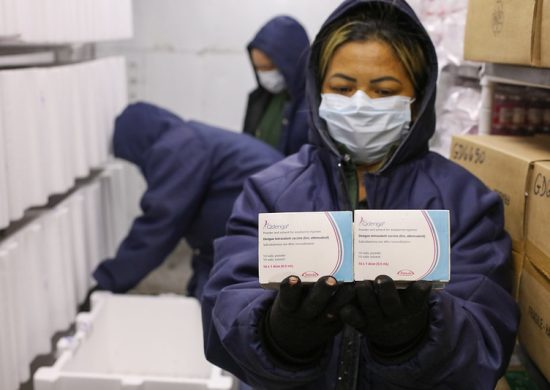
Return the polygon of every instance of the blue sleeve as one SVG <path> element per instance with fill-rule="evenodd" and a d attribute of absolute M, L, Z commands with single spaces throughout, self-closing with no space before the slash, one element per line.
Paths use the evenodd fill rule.
<path fill-rule="evenodd" d="M 466 172 L 435 179 L 442 184 L 439 188 L 439 207 L 449 209 L 451 213 L 451 280 L 444 290 L 432 293 L 430 302 L 431 312 L 429 337 L 426 343 L 410 361 L 396 366 L 381 365 L 369 357 L 367 363 L 383 382 L 392 384 L 398 388 L 430 389 L 437 388 L 448 388 L 493 389 L 497 381 L 505 372 L 514 346 L 518 322 L 518 310 L 511 293 L 512 270 L 510 264 L 511 242 L 503 227 L 503 207 L 500 198 Z"/>
<path fill-rule="evenodd" d="M 324 362 L 317 367 L 305 370 L 288 370 L 279 362 L 272 360 L 265 351 L 260 340 L 258 328 L 260 320 L 274 301 L 275 292 L 261 288 L 258 281 L 257 213 L 270 212 L 266 204 L 275 204 L 268 197 L 279 190 L 282 184 L 275 180 L 260 190 L 256 188 L 253 180 L 248 180 L 235 205 L 226 236 L 215 241 L 215 264 L 204 291 L 202 307 L 206 357 L 213 363 L 233 373 L 253 386 L 283 389 L 295 388 L 301 384 L 310 383 L 322 375 Z"/>
<path fill-rule="evenodd" d="M 141 200 L 142 215 L 136 218 L 128 234 L 119 247 L 115 257 L 103 261 L 94 272 L 94 277 L 101 287 L 116 292 L 125 292 L 133 287 L 150 272 L 160 265 L 183 237 L 198 210 L 207 190 L 208 181 L 211 175 L 209 169 L 208 153 L 200 138 L 188 137 L 181 148 L 167 143 L 154 145 L 148 152 L 144 169 L 147 180 L 147 189 Z"/>
<path fill-rule="evenodd" d="M 304 98 L 302 98 L 299 103 L 289 109 L 294 111 L 290 113 L 291 115 L 289 127 L 286 130 L 287 134 L 285 134 L 286 140 L 285 139 L 286 150 L 284 150 L 285 155 L 297 153 L 301 147 L 309 142 L 308 137 L 309 130 L 308 119 L 308 114 L 309 112 Z"/>

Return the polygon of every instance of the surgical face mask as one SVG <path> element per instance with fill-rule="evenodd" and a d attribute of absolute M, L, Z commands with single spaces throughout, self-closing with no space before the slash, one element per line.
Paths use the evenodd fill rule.
<path fill-rule="evenodd" d="M 337 94 L 322 94 L 322 99 L 319 109 L 319 115 L 326 121 L 329 133 L 334 140 L 344 145 L 349 151 L 353 160 L 358 163 L 374 163 L 382 160 L 392 147 L 400 142 L 408 130 L 411 122 L 411 104 L 414 99 L 404 96 L 393 96 L 373 99 L 361 91 L 357 91 L 353 96 L 349 97 Z"/>
<path fill-rule="evenodd" d="M 259 82 L 263 88 L 272 93 L 275 94 L 282 92 L 286 87 L 285 79 L 281 72 L 277 69 L 266 71 L 257 71 Z"/>

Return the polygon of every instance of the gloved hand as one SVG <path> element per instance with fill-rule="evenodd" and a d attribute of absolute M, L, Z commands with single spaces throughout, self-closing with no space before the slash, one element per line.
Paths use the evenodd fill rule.
<path fill-rule="evenodd" d="M 339 310 L 353 299 L 355 293 L 352 285 L 338 285 L 335 279 L 330 276 L 321 277 L 313 286 L 303 286 L 298 276 L 290 276 L 282 281 L 277 297 L 264 318 L 261 329 L 262 342 L 268 351 L 279 359 L 294 365 L 302 365 L 313 364 L 320 359 L 328 343 L 342 329 L 343 324 L 339 316 Z"/>
<path fill-rule="evenodd" d="M 91 301 L 90 303 L 91 295 L 96 291 L 103 291 L 104 289 L 98 285 L 95 285 L 95 286 L 88 290 L 87 295 L 85 299 L 78 307 L 78 312 L 89 312 L 91 307 Z"/>
<path fill-rule="evenodd" d="M 373 281 L 356 282 L 357 304 L 346 306 L 341 312 L 342 320 L 357 329 L 366 336 L 367 341 L 371 355 L 376 359 L 384 363 L 397 363 L 402 362 L 410 358 L 425 339 L 429 328 L 429 310 L 428 301 L 432 286 L 431 282 L 421 281 L 412 282 L 406 289 L 396 289 L 393 279 L 384 275 L 378 277 Z"/>

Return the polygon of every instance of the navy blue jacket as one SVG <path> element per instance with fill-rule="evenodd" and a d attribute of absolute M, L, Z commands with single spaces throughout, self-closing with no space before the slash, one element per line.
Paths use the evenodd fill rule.
<path fill-rule="evenodd" d="M 211 267 L 213 254 L 212 245 L 214 239 L 224 234 L 225 226 L 233 205 L 247 177 L 271 165 L 283 157 L 278 152 L 269 146 L 247 135 L 235 133 L 192 121 L 186 122 L 168 111 L 147 103 L 139 103 L 128 106 L 116 120 L 113 140 L 114 156 L 133 162 L 141 169 L 147 184 L 147 189 L 141 200 L 142 215 L 135 219 L 130 231 L 119 247 L 115 257 L 102 262 L 94 272 L 94 277 L 102 288 L 117 292 L 124 292 L 133 287 L 152 270 L 161 264 L 183 237 L 195 252 L 192 261 L 193 275 L 188 287 L 189 294 L 200 298 L 202 289 Z"/>
<path fill-rule="evenodd" d="M 308 141 L 308 115 L 304 96 L 305 88 L 305 70 L 309 45 L 309 41 L 306 31 L 296 20 L 288 16 L 279 16 L 272 19 L 261 28 L 247 47 L 249 53 L 254 47 L 266 53 L 284 76 L 290 98 L 284 109 L 278 149 L 285 155 L 289 155 L 298 151 L 300 147 Z M 254 135 L 265 111 L 273 95 L 261 86 L 256 73 L 256 78 L 259 86 L 249 94 L 243 132 Z"/>
<path fill-rule="evenodd" d="M 420 102 L 415 122 L 391 159 L 376 173 L 367 173 L 365 179 L 368 207 L 372 209 L 450 209 L 451 237 L 451 279 L 445 289 L 432 292 L 429 299 L 430 313 L 429 334 L 427 340 L 409 361 L 398 364 L 382 364 L 373 359 L 362 336 L 355 342 L 360 344 L 360 358 L 357 370 L 357 389 L 494 389 L 496 381 L 503 375 L 512 352 L 518 323 L 518 311 L 511 294 L 510 239 L 503 229 L 503 210 L 500 198 L 467 171 L 450 161 L 428 150 L 428 141 L 435 129 L 434 105 L 436 92 L 437 62 L 434 48 L 427 34 L 410 7 L 403 0 L 378 0 L 383 3 L 394 4 L 418 29 L 425 39 L 425 49 L 429 56 L 430 77 Z M 345 162 L 328 134 L 325 122 L 318 117 L 320 92 L 316 82 L 314 69 L 319 53 L 319 38 L 328 24 L 354 8 L 375 0 L 347 0 L 331 15 L 312 47 L 307 90 L 312 122 L 311 145 L 302 146 L 300 151 L 249 179 L 236 203 L 228 225 L 227 235 L 215 242 L 215 264 L 205 289 L 202 307 L 206 355 L 210 361 L 232 372 L 256 388 L 281 389 L 336 389 L 338 373 L 337 368 L 347 349 L 341 348 L 341 335 L 337 336 L 315 367 L 288 367 L 288 363 L 277 361 L 266 352 L 260 339 L 258 328 L 276 293 L 261 288 L 258 281 L 257 230 L 257 213 L 268 212 L 350 210 L 344 175 L 341 167 Z"/>

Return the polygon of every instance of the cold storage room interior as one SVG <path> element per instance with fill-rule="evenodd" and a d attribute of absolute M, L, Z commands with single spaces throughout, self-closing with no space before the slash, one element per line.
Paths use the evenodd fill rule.
<path fill-rule="evenodd" d="M 550 2 L 539 0 L 109 0 L 0 0 L 0 390 L 374 389 L 397 388 L 550 389 L 550 46 Z"/>

